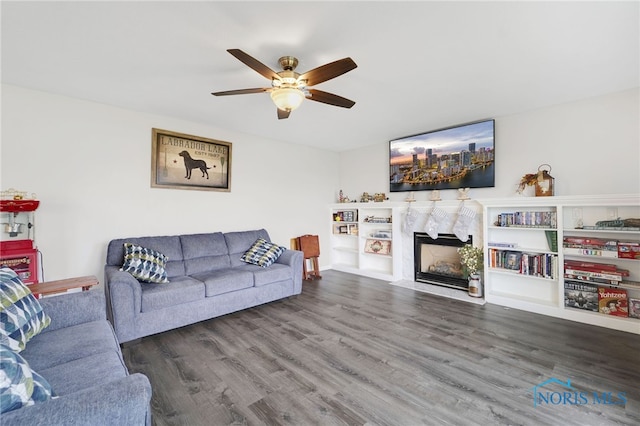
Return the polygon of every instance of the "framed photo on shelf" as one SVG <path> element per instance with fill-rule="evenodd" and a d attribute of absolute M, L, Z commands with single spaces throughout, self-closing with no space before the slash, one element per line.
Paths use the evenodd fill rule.
<path fill-rule="evenodd" d="M 231 168 L 231 153 L 232 143 L 153 128 L 152 133 L 151 178 L 151 187 L 158 188 L 221 191 L 230 192 Z"/>

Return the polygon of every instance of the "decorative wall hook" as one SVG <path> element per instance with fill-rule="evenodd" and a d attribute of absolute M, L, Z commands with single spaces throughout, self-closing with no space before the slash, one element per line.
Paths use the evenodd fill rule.
<path fill-rule="evenodd" d="M 469 200 L 470 198 L 468 195 L 470 188 L 459 188 L 458 191 L 459 192 L 457 200 Z"/>

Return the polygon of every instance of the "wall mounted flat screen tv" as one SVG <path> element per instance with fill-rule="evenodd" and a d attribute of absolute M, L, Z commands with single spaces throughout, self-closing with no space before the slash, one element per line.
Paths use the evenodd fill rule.
<path fill-rule="evenodd" d="M 389 141 L 390 192 L 493 187 L 495 186 L 495 121 L 491 119 L 426 132 Z"/>

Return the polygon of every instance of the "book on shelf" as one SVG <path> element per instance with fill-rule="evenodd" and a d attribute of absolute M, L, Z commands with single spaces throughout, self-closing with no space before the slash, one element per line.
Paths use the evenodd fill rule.
<path fill-rule="evenodd" d="M 577 281 L 586 282 L 597 284 L 612 285 L 619 285 L 624 281 L 618 280 L 614 280 L 602 278 L 593 277 L 588 275 L 573 274 L 569 274 L 565 273 L 564 275 L 565 279 L 573 280 Z"/>
<path fill-rule="evenodd" d="M 640 299 L 634 298 L 629 298 L 629 302 L 628 309 L 629 310 L 628 314 L 630 318 L 635 318 L 640 319 Z"/>
<path fill-rule="evenodd" d="M 564 286 L 564 306 L 589 311 L 598 312 L 599 307 L 598 300 L 598 286 L 593 284 L 565 281 Z"/>
<path fill-rule="evenodd" d="M 588 277 L 573 276 L 571 277 L 565 277 L 565 281 L 570 281 L 574 282 L 587 283 L 595 285 L 607 286 L 612 287 L 618 287 L 625 288 L 633 290 L 640 290 L 640 282 L 636 281 L 630 281 L 626 280 L 620 281 L 613 280 L 595 279 Z"/>
<path fill-rule="evenodd" d="M 517 243 L 503 242 L 489 242 L 488 245 L 491 246 L 496 247 L 511 248 L 515 248 L 518 246 Z"/>
<path fill-rule="evenodd" d="M 607 263 L 591 262 L 576 260 L 565 260 L 565 265 L 569 265 L 574 267 L 578 267 L 585 268 L 585 270 L 602 271 L 608 271 L 615 272 L 618 268 L 616 264 Z"/>
<path fill-rule="evenodd" d="M 628 317 L 628 305 L 627 290 L 619 288 L 599 287 L 598 290 L 598 298 L 599 312 L 603 314 L 622 317 Z"/>
<path fill-rule="evenodd" d="M 557 232 L 555 231 L 545 230 L 545 234 L 547 241 L 548 246 L 550 251 L 557 252 L 558 250 L 558 243 Z"/>
<path fill-rule="evenodd" d="M 629 276 L 629 270 L 623 269 L 614 264 L 610 264 L 590 262 L 585 262 L 570 260 L 565 260 L 564 263 L 565 269 L 570 269 L 598 273 L 613 274 L 621 276 Z"/>
<path fill-rule="evenodd" d="M 622 281 L 623 278 L 622 275 L 613 273 L 605 273 L 589 271 L 585 271 L 573 269 L 569 269 L 565 267 L 565 276 L 570 275 L 581 276 L 600 279 L 603 280 L 618 281 Z"/>
<path fill-rule="evenodd" d="M 497 218 L 496 226 L 505 227 L 529 227 L 552 228 L 557 228 L 557 216 L 556 212 L 540 211 L 518 211 L 511 213 L 500 213 Z"/>
<path fill-rule="evenodd" d="M 557 255 L 549 253 L 528 253 L 492 248 L 489 251 L 489 266 L 493 268 L 503 269 L 516 271 L 523 275 L 530 275 L 554 279 L 557 277 L 558 263 L 558 259 Z"/>

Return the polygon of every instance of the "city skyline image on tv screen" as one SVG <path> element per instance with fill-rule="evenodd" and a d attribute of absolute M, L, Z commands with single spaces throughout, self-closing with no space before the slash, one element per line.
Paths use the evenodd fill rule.
<path fill-rule="evenodd" d="M 495 186 L 495 123 L 492 119 L 449 127 L 396 139 L 389 141 L 390 192 L 492 187 Z"/>

